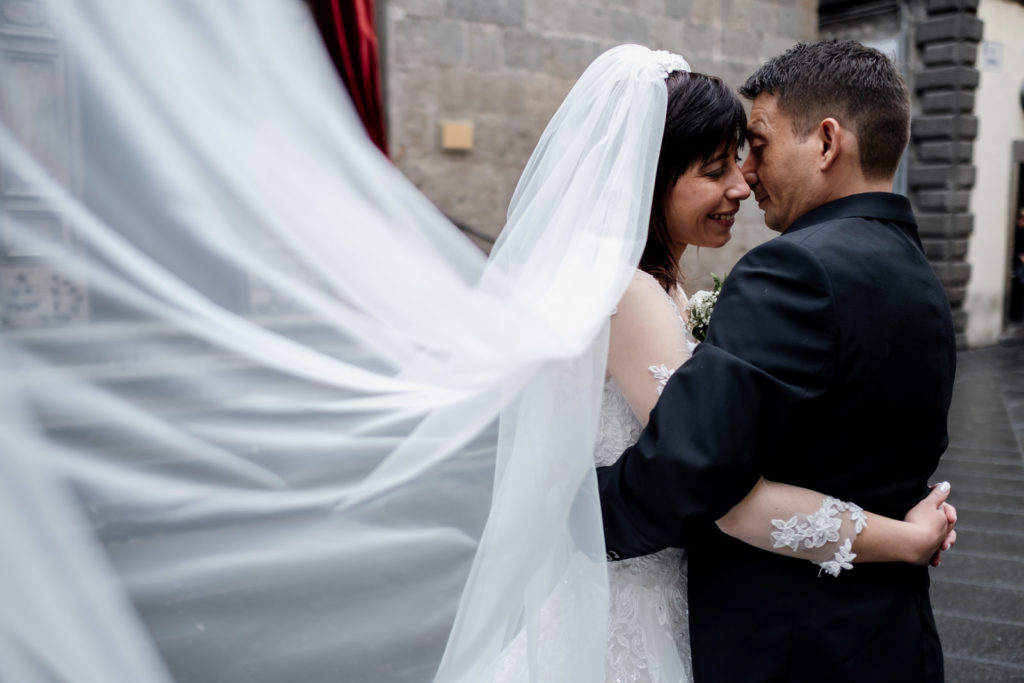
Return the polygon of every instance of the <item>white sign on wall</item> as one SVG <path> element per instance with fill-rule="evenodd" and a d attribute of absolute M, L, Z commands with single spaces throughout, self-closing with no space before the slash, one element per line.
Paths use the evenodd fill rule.
<path fill-rule="evenodd" d="M 1004 47 L 1002 43 L 991 41 L 983 41 L 981 44 L 981 59 L 980 67 L 982 71 L 995 72 L 1002 72 L 1003 64 Z"/>

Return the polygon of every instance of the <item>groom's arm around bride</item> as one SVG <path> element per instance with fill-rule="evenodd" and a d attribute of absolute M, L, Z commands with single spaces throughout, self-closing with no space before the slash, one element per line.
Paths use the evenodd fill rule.
<path fill-rule="evenodd" d="M 613 465 L 598 470 L 608 551 L 624 558 L 674 546 L 690 547 L 690 619 L 696 681 L 942 680 L 941 652 L 929 604 L 927 567 L 893 563 L 861 564 L 833 579 L 810 563 L 760 551 L 720 534 L 713 524 L 748 493 L 759 477 L 815 489 L 883 515 L 900 518 L 929 492 L 927 483 L 947 445 L 946 423 L 955 366 L 955 337 L 946 295 L 924 256 L 908 200 L 889 191 L 909 130 L 909 98 L 901 78 L 887 57 L 852 42 L 800 45 L 766 64 L 744 85 L 743 94 L 753 99 L 748 136 L 751 149 L 743 169 L 769 227 L 784 234 L 746 254 L 728 278 L 712 318 L 708 339 L 669 381 L 638 443 Z"/>

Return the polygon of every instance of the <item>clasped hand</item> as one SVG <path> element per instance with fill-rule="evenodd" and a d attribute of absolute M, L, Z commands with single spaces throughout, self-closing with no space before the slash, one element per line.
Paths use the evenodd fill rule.
<path fill-rule="evenodd" d="M 915 544 L 913 563 L 921 565 L 928 564 L 934 567 L 939 566 L 943 552 L 949 550 L 956 542 L 957 533 L 954 528 L 957 520 L 957 513 L 955 507 L 946 501 L 950 492 L 950 485 L 947 481 L 933 486 L 928 496 L 908 511 L 903 520 L 914 525 L 920 530 L 921 544 Z"/>

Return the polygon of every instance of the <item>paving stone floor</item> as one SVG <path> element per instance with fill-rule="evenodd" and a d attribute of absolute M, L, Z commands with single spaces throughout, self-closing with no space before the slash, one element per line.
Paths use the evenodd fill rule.
<path fill-rule="evenodd" d="M 932 601 L 946 657 L 946 680 L 952 683 L 981 683 L 1024 682 L 1024 345 L 963 351 L 959 357 L 956 385 L 950 415 L 950 444 L 934 480 L 948 479 L 953 485 L 951 501 L 957 506 L 959 540 L 954 550 L 946 555 L 940 568 L 932 571 Z"/>

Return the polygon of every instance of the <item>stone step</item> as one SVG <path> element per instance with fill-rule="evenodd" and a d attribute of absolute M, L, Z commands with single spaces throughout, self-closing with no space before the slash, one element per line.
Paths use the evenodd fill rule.
<path fill-rule="evenodd" d="M 986 585 L 978 585 L 951 578 L 945 561 L 938 569 L 931 572 L 932 585 L 930 593 L 935 611 L 965 616 L 984 617 L 1007 621 L 1019 621 L 1024 619 L 1024 590 Z"/>
<path fill-rule="evenodd" d="M 1002 429 L 1005 429 L 1005 411 L 998 401 L 999 395 L 985 399 L 981 394 L 988 392 L 999 391 L 994 385 L 998 382 L 998 378 L 991 378 L 980 382 L 973 382 L 959 386 L 954 390 L 962 392 L 950 407 L 949 415 L 956 418 L 969 417 L 994 423 L 1000 422 L 1000 417 L 1003 423 Z M 968 425 L 957 425 L 959 427 Z"/>
<path fill-rule="evenodd" d="M 956 490 L 954 487 L 952 503 L 956 506 L 958 513 L 958 529 L 963 530 L 968 526 L 990 530 L 1024 532 L 1024 511 L 1000 509 L 983 506 L 968 505 L 956 498 Z"/>
<path fill-rule="evenodd" d="M 950 446 L 980 450 L 990 450 L 1008 453 L 1019 453 L 1019 446 L 1014 432 L 1009 429 L 996 430 L 988 428 L 983 424 L 974 424 L 968 427 L 959 427 L 950 437 Z M 1004 426 L 1006 425 L 1004 416 Z"/>
<path fill-rule="evenodd" d="M 936 613 L 936 619 L 942 641 L 948 656 L 963 653 L 1009 667 L 1017 667 L 1021 675 L 1024 676 L 1024 623 L 1002 622 L 991 619 L 959 616 L 946 613 Z"/>
<path fill-rule="evenodd" d="M 967 524 L 957 521 L 958 537 L 954 552 L 978 552 L 991 553 L 1016 558 L 1024 563 L 1024 529 L 1013 530 L 988 527 L 981 527 L 974 524 Z M 1022 581 L 1024 581 L 1024 567 L 1022 567 Z M 969 514 L 968 519 L 974 521 Z"/>
<path fill-rule="evenodd" d="M 954 550 L 943 556 L 942 565 L 932 575 L 939 578 L 956 580 L 980 586 L 990 586 L 1007 590 L 1024 591 L 1024 560 L 998 555 L 994 553 Z"/>
<path fill-rule="evenodd" d="M 998 661 L 990 660 L 973 656 L 968 654 L 951 653 L 947 647 L 945 651 L 945 680 L 949 683 L 1022 683 L 1024 679 L 1024 669 Z"/>

